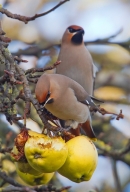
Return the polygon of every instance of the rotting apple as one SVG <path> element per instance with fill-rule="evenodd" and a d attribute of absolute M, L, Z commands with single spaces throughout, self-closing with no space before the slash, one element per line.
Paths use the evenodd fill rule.
<path fill-rule="evenodd" d="M 90 180 L 96 168 L 98 160 L 98 156 L 96 148 L 93 143 L 88 137 L 84 136 L 78 136 L 68 141 L 66 144 L 68 148 L 68 155 L 66 160 L 64 164 L 58 171 L 60 174 L 77 183 L 79 183 L 83 181 L 87 181 Z"/>
<path fill-rule="evenodd" d="M 46 135 L 33 132 L 34 131 L 28 131 L 28 135 L 29 135 L 28 139 L 24 147 L 25 156 L 26 156 L 28 162 L 31 166 L 32 167 L 38 171 L 42 171 L 45 173 L 50 173 L 58 170 L 64 163 L 67 157 L 68 151 L 67 145 L 66 144 L 64 140 L 60 137 L 50 137 Z"/>

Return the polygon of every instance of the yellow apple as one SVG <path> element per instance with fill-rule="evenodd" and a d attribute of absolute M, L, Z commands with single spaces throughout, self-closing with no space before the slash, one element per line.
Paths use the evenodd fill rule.
<path fill-rule="evenodd" d="M 41 175 L 42 171 L 38 171 L 32 168 L 28 162 L 22 162 L 18 161 L 20 162 L 15 162 L 15 166 L 21 171 L 24 173 L 26 173 L 37 176 L 40 175 Z"/>
<path fill-rule="evenodd" d="M 16 170 L 20 178 L 27 184 L 32 186 L 46 184 L 50 181 L 54 174 L 54 172 L 52 173 L 43 173 L 37 176 L 32 175 L 28 173 L 24 173 L 18 169 L 18 168 L 17 166 Z"/>
<path fill-rule="evenodd" d="M 17 154 L 19 153 L 17 148 L 15 147 L 17 146 L 14 146 L 11 152 L 13 161 L 15 161 L 15 165 L 18 169 L 24 173 L 28 173 L 34 175 L 39 175 L 43 172 L 42 171 L 38 171 L 32 168 L 29 163 L 28 163 L 26 159 L 23 159 L 16 161 L 15 156 L 19 155 Z"/>
<path fill-rule="evenodd" d="M 77 183 L 84 181 L 89 181 L 92 176 L 96 168 L 98 159 L 98 156 L 96 148 L 93 143 L 88 137 L 84 136 L 78 136 L 68 141 L 66 144 L 68 148 L 68 156 L 64 164 L 58 171 L 60 174 Z"/>
<path fill-rule="evenodd" d="M 42 171 L 45 173 L 50 173 L 55 171 L 59 169 L 64 163 L 67 157 L 68 151 L 67 145 L 66 144 L 64 140 L 60 137 L 52 137 L 52 138 L 46 135 L 37 133 L 30 131 L 28 131 L 29 136 L 24 148 L 25 155 L 28 162 L 31 166 L 32 167 L 38 171 Z"/>

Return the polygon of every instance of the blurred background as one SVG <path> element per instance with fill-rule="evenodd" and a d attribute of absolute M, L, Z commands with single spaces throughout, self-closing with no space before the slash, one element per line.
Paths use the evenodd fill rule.
<path fill-rule="evenodd" d="M 2 27 L 8 37 L 12 39 L 11 43 L 9 45 L 9 49 L 12 54 L 17 55 L 24 59 L 28 60 L 28 63 L 20 63 L 20 65 L 24 70 L 34 67 L 42 67 L 53 64 L 57 59 L 59 51 L 59 46 L 56 44 L 60 44 L 63 33 L 68 26 L 73 24 L 82 26 L 85 31 L 84 39 L 95 63 L 99 70 L 95 83 L 95 88 L 94 95 L 100 99 L 102 99 L 106 102 L 102 106 L 109 111 L 118 114 L 121 108 L 123 110 L 124 118 L 118 121 L 111 115 L 106 115 L 104 116 L 96 114 L 92 117 L 94 129 L 99 139 L 112 147 L 113 151 L 124 148 L 130 136 L 130 48 L 130 24 L 129 20 L 130 16 L 130 0 L 70 0 L 52 12 L 45 16 L 37 19 L 26 24 L 20 21 L 9 18 L 5 15 L 0 14 L 0 18 L 2 22 Z M 57 174 L 52 182 L 57 185 L 72 186 L 69 192 L 76 192 L 80 191 L 85 192 L 91 191 L 96 192 L 118 192 L 117 179 L 114 172 L 114 163 L 112 158 L 102 155 L 104 156 L 99 156 L 98 166 L 91 180 L 90 181 L 77 184 Z M 11 12 L 27 16 L 32 16 L 37 13 L 45 12 L 55 6 L 60 1 L 56 0 L 39 0 L 35 1 L 31 0 L 0 0 L 0 4 Z M 129 160 L 129 164 L 122 161 L 116 161 L 116 165 L 118 177 L 123 192 L 130 192 L 130 154 L 126 154 Z M 14 135 L 20 130 L 16 124 L 10 125 L 6 120 L 4 115 L 0 113 L 0 135 L 2 143 L 9 130 L 13 130 Z M 34 108 L 31 113 L 33 118 L 35 114 L 35 120 L 39 122 L 37 124 L 29 118 L 27 122 L 27 127 L 39 132 L 41 124 L 35 113 Z M 7 161 L 12 165 L 8 167 L 4 160 L 5 168 L 11 173 L 13 169 L 13 164 L 9 160 Z M 104 39 L 109 40 L 109 43 L 91 43 L 98 39 Z M 23 113 L 21 105 L 17 106 L 19 114 Z M 119 43 L 124 43 L 128 44 L 127 48 L 119 45 Z M 0 75 L 3 72 L 1 67 Z M 112 38 L 108 37 L 115 36 Z"/>

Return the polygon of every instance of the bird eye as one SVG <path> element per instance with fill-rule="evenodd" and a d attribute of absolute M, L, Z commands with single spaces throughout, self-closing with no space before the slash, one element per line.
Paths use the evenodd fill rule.
<path fill-rule="evenodd" d="M 76 32 L 76 30 L 72 28 L 68 28 L 69 32 L 72 33 Z"/>

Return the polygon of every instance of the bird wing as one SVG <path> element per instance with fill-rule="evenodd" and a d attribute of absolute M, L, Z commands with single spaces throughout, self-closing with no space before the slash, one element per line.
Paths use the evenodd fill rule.
<path fill-rule="evenodd" d="M 98 68 L 93 64 L 93 77 L 95 80 L 96 76 L 97 71 L 98 73 Z"/>

